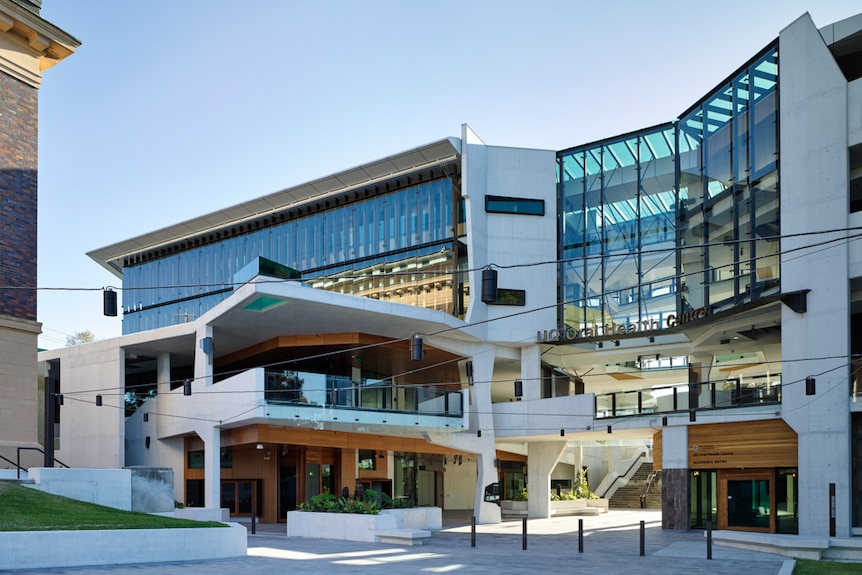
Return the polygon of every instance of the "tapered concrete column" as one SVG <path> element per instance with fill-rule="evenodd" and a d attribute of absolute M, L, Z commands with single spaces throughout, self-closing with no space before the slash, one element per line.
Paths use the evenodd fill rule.
<path fill-rule="evenodd" d="M 536 442 L 528 443 L 528 515 L 532 518 L 550 518 L 550 499 L 551 495 L 550 482 L 551 474 L 565 450 L 567 445 L 567 441 Z"/>

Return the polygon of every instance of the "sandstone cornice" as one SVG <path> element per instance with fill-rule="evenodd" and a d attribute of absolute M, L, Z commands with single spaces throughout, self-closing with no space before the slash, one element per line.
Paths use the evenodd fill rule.
<path fill-rule="evenodd" d="M 33 86 L 38 87 L 41 80 L 41 73 L 72 54 L 81 43 L 77 39 L 35 14 L 8 0 L 0 0 L 0 33 L 9 42 L 19 45 L 21 49 L 26 51 L 28 57 L 34 60 L 34 65 L 30 66 L 21 61 L 21 55 L 12 62 L 1 62 L 0 67 L 4 71 Z"/>

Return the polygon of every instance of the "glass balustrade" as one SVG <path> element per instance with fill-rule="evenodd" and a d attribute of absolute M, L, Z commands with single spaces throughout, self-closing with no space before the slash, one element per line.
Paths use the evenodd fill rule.
<path fill-rule="evenodd" d="M 368 411 L 396 412 L 453 417 L 461 417 L 463 413 L 461 391 L 450 387 L 415 385 L 396 385 L 386 380 L 367 380 L 360 382 L 341 376 L 285 370 L 266 370 L 265 375 L 265 399 L 268 404 L 284 404 L 342 409 L 352 409 Z"/>
<path fill-rule="evenodd" d="M 781 403 L 781 375 L 774 375 L 715 381 L 700 382 L 691 384 L 685 383 L 613 392 L 596 395 L 595 418 L 605 418 L 670 413 L 694 410 L 711 410 Z"/>

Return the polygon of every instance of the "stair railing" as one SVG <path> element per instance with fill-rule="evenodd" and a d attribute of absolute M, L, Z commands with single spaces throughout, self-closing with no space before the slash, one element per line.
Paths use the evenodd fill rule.
<path fill-rule="evenodd" d="M 612 492 L 613 488 L 620 479 L 626 479 L 632 472 L 635 467 L 635 465 L 639 465 L 639 463 L 642 458 L 646 458 L 646 452 L 642 451 L 632 462 L 627 470 L 622 474 L 616 474 L 613 480 L 600 496 L 600 498 L 607 498 L 607 494 Z"/>
<path fill-rule="evenodd" d="M 21 450 L 28 450 L 37 451 L 47 457 L 51 459 L 52 463 L 61 465 L 62 467 L 69 468 L 69 466 L 62 462 L 58 460 L 51 454 L 49 454 L 42 449 L 37 447 L 17 447 L 17 463 L 13 463 L 17 466 L 17 475 L 20 480 L 20 475 L 22 470 L 27 470 L 20 465 L 21 459 Z"/>
<path fill-rule="evenodd" d="M 646 503 L 648 495 L 653 484 L 655 480 L 657 472 L 653 470 L 648 476 L 643 490 L 640 496 L 640 508 L 646 508 Z"/>

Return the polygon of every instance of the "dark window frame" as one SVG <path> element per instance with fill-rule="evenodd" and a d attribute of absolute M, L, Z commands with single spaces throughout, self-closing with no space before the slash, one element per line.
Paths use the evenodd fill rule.
<path fill-rule="evenodd" d="M 485 197 L 485 211 L 488 213 L 497 213 L 518 215 L 545 216 L 545 201 L 540 199 L 489 195 Z M 526 209 L 521 210 L 517 209 L 520 206 Z"/>

